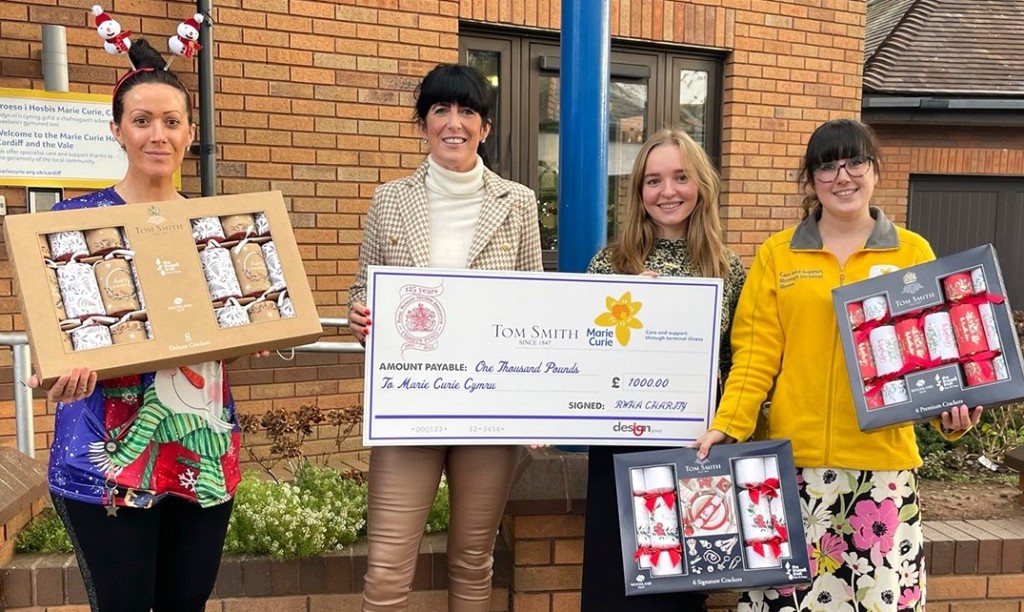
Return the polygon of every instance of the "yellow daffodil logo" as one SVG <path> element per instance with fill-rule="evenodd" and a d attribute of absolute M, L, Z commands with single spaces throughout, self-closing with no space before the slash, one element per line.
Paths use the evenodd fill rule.
<path fill-rule="evenodd" d="M 610 296 L 606 297 L 606 305 L 607 311 L 595 318 L 595 324 L 604 327 L 615 327 L 615 337 L 622 346 L 627 346 L 630 340 L 631 329 L 642 329 L 642 322 L 634 316 L 642 309 L 642 303 L 632 301 L 630 292 L 626 292 L 617 300 Z"/>

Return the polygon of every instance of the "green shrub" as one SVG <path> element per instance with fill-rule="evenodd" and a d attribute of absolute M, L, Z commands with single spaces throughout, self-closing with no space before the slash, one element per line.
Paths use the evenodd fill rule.
<path fill-rule="evenodd" d="M 923 458 L 936 453 L 942 453 L 947 451 L 952 448 L 954 444 L 945 440 L 939 432 L 929 423 L 922 423 L 915 426 L 915 431 L 920 454 Z"/>
<path fill-rule="evenodd" d="M 985 410 L 978 425 L 972 429 L 956 442 L 948 442 L 928 423 L 918 424 L 915 428 L 918 445 L 924 464 L 920 469 L 920 475 L 926 479 L 953 481 L 979 476 L 990 477 L 993 473 L 979 464 L 978 460 L 983 456 L 998 466 L 1002 464 L 1006 452 L 1024 444 L 1024 415 L 1021 403 Z M 999 473 L 1006 473 L 1008 468 L 1000 468 Z"/>
<path fill-rule="evenodd" d="M 963 456 L 950 449 L 939 449 L 927 454 L 922 454 L 923 464 L 919 469 L 918 474 L 922 479 L 944 481 L 956 481 L 970 476 L 964 469 Z"/>
<path fill-rule="evenodd" d="M 46 508 L 18 534 L 15 549 L 17 553 L 44 553 L 51 554 L 72 552 L 72 545 L 63 524 L 53 508 Z"/>
<path fill-rule="evenodd" d="M 319 467 L 305 462 L 297 471 L 293 483 L 282 483 L 262 478 L 254 471 L 246 471 L 235 493 L 235 503 L 225 542 L 225 551 L 233 553 L 273 555 L 278 558 L 294 558 L 314 556 L 349 545 L 365 535 L 367 504 L 367 484 L 359 478 L 345 475 L 332 468 Z M 19 534 L 15 550 L 20 553 L 67 553 L 73 550 L 62 522 L 52 509 L 46 509 Z M 430 511 L 425 531 L 429 533 L 445 532 L 448 528 L 450 504 L 446 479 L 442 478 L 437 495 Z"/>
<path fill-rule="evenodd" d="M 1024 415 L 1021 404 L 1012 404 L 1003 407 L 985 410 L 978 425 L 962 437 L 962 443 L 970 452 L 980 455 L 984 455 L 998 463 L 1002 462 L 1006 452 L 1024 444 Z"/>
<path fill-rule="evenodd" d="M 438 490 L 429 515 L 425 530 L 428 533 L 447 532 L 449 525 L 450 503 L 449 490 L 446 478 L 442 476 Z"/>

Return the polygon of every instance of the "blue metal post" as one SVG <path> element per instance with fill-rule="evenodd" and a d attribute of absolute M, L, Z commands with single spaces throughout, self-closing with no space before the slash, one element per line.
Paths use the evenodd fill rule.
<path fill-rule="evenodd" d="M 608 109 L 610 73 L 610 0 L 563 0 L 561 40 L 559 171 L 558 196 L 558 270 L 566 272 L 583 272 L 598 249 L 605 245 L 607 227 Z"/>
<path fill-rule="evenodd" d="M 214 51 L 212 32 L 212 0 L 196 0 L 196 11 L 204 15 L 207 21 L 199 30 L 199 41 L 203 48 L 199 55 L 199 130 L 201 195 L 205 197 L 216 195 L 216 152 L 214 98 L 214 73 L 213 69 Z"/>
<path fill-rule="evenodd" d="M 592 256 L 606 243 L 608 172 L 608 109 L 610 74 L 610 0 L 562 0 L 561 61 L 560 70 L 558 220 L 558 270 L 565 272 L 584 272 Z M 587 451 L 586 446 L 560 446 L 564 451 Z"/>

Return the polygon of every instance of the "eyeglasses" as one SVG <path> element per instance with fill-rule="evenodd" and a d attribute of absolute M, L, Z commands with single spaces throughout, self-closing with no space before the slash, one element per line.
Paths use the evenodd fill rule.
<path fill-rule="evenodd" d="M 864 176 L 870 168 L 871 164 L 874 160 L 872 156 L 858 156 L 848 159 L 846 162 L 840 163 L 833 161 L 820 164 L 813 168 L 813 175 L 816 180 L 822 183 L 831 183 L 837 179 L 840 169 L 845 168 L 849 176 L 854 178 Z"/>

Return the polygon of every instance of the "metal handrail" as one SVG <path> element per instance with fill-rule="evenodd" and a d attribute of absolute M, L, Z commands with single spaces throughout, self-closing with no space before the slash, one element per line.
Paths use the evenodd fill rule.
<path fill-rule="evenodd" d="M 26 332 L 0 332 L 0 346 L 10 346 L 12 351 L 15 412 L 17 447 L 20 452 L 34 458 L 34 418 L 32 390 L 27 386 L 26 382 L 31 374 L 31 353 Z M 295 347 L 294 351 L 317 353 L 364 353 L 364 347 L 356 342 L 338 342 L 318 341 L 313 343 Z M 323 327 L 348 327 L 348 318 L 321 318 L 320 322 Z"/>

